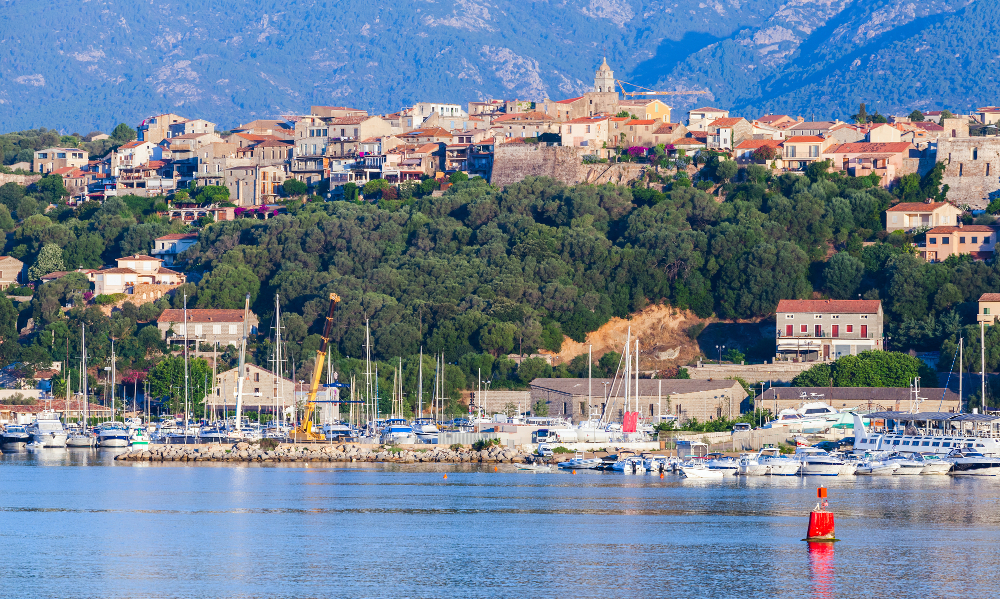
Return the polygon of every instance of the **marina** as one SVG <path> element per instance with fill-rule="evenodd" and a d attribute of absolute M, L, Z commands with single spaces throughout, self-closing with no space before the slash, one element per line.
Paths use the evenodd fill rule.
<path fill-rule="evenodd" d="M 0 577 L 22 597 L 304 597 L 309 596 L 572 597 L 844 597 L 862 588 L 871 596 L 981 596 L 1000 584 L 993 548 L 1000 539 L 1000 521 L 991 507 L 1000 493 L 996 479 L 945 477 L 833 477 L 826 480 L 836 512 L 839 543 L 821 550 L 802 542 L 807 511 L 815 501 L 815 481 L 796 477 L 745 477 L 692 481 L 676 476 L 624 476 L 610 472 L 582 471 L 547 474 L 517 470 L 518 465 L 370 464 L 319 465 L 262 464 L 240 467 L 146 463 L 143 467 L 113 461 L 112 449 L 8 453 L 0 457 L 0 504 L 5 524 L 0 534 L 8 555 L 0 566 Z"/>

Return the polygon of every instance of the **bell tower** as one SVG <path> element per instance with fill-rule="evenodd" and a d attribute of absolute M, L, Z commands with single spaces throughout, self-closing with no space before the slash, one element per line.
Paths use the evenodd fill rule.
<path fill-rule="evenodd" d="M 594 92 L 603 93 L 611 93 L 615 92 L 615 81 L 613 72 L 608 65 L 605 57 L 595 75 L 595 79 Z"/>

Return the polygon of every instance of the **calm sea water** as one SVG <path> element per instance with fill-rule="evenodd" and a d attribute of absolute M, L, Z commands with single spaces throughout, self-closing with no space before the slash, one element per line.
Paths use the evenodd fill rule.
<path fill-rule="evenodd" d="M 266 598 L 345 597 L 552 597 L 556 598 L 661 597 L 991 597 L 1000 583 L 997 549 L 1000 538 L 1000 480 L 940 477 L 736 478 L 722 482 L 685 481 L 675 476 L 627 475 L 591 472 L 538 474 L 493 467 L 361 465 L 346 467 L 115 464 L 107 454 L 84 450 L 53 450 L 40 454 L 4 454 L 0 460 L 0 594 L 4 597 L 227 597 Z M 811 547 L 802 541 L 818 484 L 827 484 L 841 543 Z"/>

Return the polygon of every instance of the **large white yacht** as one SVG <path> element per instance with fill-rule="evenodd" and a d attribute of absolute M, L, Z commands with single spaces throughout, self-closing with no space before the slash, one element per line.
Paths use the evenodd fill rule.
<path fill-rule="evenodd" d="M 836 476 L 840 474 L 841 469 L 844 465 L 843 461 L 823 450 L 815 447 L 801 447 L 796 450 L 794 458 L 798 460 L 801 465 L 799 473 L 804 476 L 810 475 L 823 476 Z"/>
<path fill-rule="evenodd" d="M 27 432 L 31 435 L 33 443 L 42 447 L 51 448 L 65 447 L 68 435 L 56 413 L 52 411 L 47 410 L 37 415 L 35 422 L 26 428 Z"/>
<path fill-rule="evenodd" d="M 413 421 L 412 429 L 419 442 L 427 444 L 437 444 L 440 431 L 432 418 L 418 418 Z"/>
<path fill-rule="evenodd" d="M 942 412 L 922 412 L 914 413 L 885 411 L 866 414 L 872 421 L 883 420 L 885 424 L 878 428 L 877 432 L 869 431 L 865 426 L 860 415 L 854 413 L 854 453 L 859 455 L 881 452 L 909 452 L 929 454 L 947 455 L 957 449 L 968 449 L 988 457 L 1000 456 L 1000 417 L 978 414 L 961 414 Z"/>

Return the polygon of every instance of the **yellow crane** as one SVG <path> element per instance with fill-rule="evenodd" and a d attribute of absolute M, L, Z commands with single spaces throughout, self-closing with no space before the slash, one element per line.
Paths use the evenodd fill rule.
<path fill-rule="evenodd" d="M 293 440 L 297 442 L 306 441 L 323 441 L 326 437 L 321 433 L 315 432 L 312 427 L 312 416 L 315 409 L 315 401 L 323 371 L 323 367 L 328 348 L 329 340 L 331 336 L 335 310 L 341 299 L 336 293 L 329 294 L 330 305 L 321 340 L 321 344 L 317 352 L 312 380 L 303 415 L 300 425 L 293 432 Z"/>
<path fill-rule="evenodd" d="M 616 80 L 616 82 L 622 90 L 623 97 L 663 95 L 707 95 L 711 93 L 707 91 L 679 90 L 681 91 L 656 91 L 634 84 L 620 80 Z M 624 85 L 629 85 L 642 91 L 626 91 Z"/>

